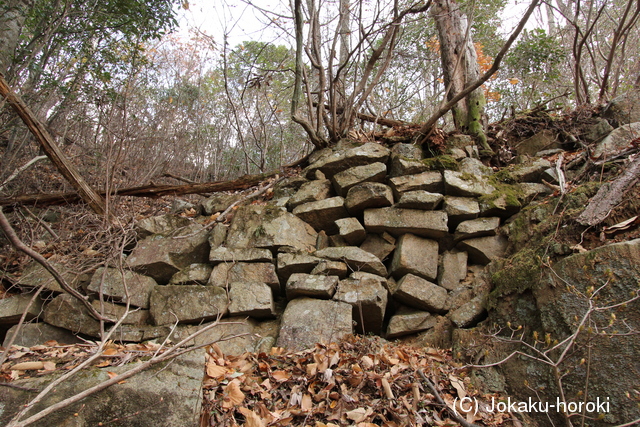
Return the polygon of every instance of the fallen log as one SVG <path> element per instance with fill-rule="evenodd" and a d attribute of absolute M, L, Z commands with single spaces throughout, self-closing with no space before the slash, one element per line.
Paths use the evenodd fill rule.
<path fill-rule="evenodd" d="M 169 195 L 176 196 L 188 194 L 195 194 L 243 190 L 257 185 L 269 178 L 276 176 L 281 171 L 276 171 L 271 173 L 254 175 L 245 175 L 235 180 L 229 181 L 200 183 L 180 185 L 150 185 L 121 189 L 115 189 L 109 194 L 112 196 L 123 196 L 146 197 L 155 198 Z M 0 206 L 22 205 L 37 206 L 43 206 L 76 203 L 82 199 L 76 192 L 70 193 L 44 194 L 34 194 L 11 197 L 4 197 L 0 198 Z M 104 197 L 106 194 L 103 190 L 97 193 Z"/>
<path fill-rule="evenodd" d="M 623 199 L 627 190 L 633 186 L 640 178 L 640 155 L 633 160 L 622 174 L 613 181 L 603 184 L 584 210 L 577 218 L 578 223 L 585 226 L 594 226 L 600 224 L 608 216 L 612 209 L 620 203 Z"/>

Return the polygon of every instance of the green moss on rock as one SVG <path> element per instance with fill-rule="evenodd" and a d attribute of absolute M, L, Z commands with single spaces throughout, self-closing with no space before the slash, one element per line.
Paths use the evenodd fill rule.
<path fill-rule="evenodd" d="M 448 170 L 459 171 L 459 165 L 457 160 L 450 155 L 441 155 L 439 156 L 423 159 L 422 162 L 424 164 L 431 170 L 437 170 L 441 171 Z"/>

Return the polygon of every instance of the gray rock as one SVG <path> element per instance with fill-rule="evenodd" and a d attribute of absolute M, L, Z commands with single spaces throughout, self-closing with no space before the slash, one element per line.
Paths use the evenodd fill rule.
<path fill-rule="evenodd" d="M 279 294 L 280 290 L 280 282 L 274 265 L 270 263 L 247 263 L 239 262 L 237 263 L 224 263 L 216 265 L 213 269 L 207 285 L 225 288 L 232 282 L 255 282 L 268 284 L 271 288 L 274 294 Z"/>
<path fill-rule="evenodd" d="M 351 217 L 347 218 L 343 218 L 335 221 L 336 225 L 339 230 L 339 234 L 345 241 L 349 245 L 356 246 L 362 243 L 366 237 L 366 233 L 364 228 L 356 218 Z"/>
<path fill-rule="evenodd" d="M 445 170 L 444 173 L 444 183 L 446 194 L 451 196 L 468 197 L 477 197 L 492 194 L 496 189 L 491 185 L 487 181 L 483 176 L 474 175 L 467 173 Z"/>
<path fill-rule="evenodd" d="M 175 273 L 193 263 L 203 263 L 207 261 L 210 248 L 208 241 L 208 232 L 204 227 L 193 222 L 189 227 L 184 228 L 174 235 L 170 236 L 154 235 L 148 237 L 139 242 L 136 247 L 126 261 L 128 267 L 139 273 L 147 275 L 153 278 L 160 284 L 167 283 Z"/>
<path fill-rule="evenodd" d="M 281 247 L 289 247 L 304 251 L 309 251 L 315 248 L 317 233 L 312 227 L 285 209 L 269 206 L 247 205 L 241 207 L 237 210 L 227 235 L 226 246 L 232 248 L 265 248 L 273 251 Z"/>
<path fill-rule="evenodd" d="M 156 234 L 167 235 L 172 233 L 181 228 L 187 227 L 193 222 L 188 218 L 173 214 L 162 215 L 146 218 L 137 222 L 135 228 L 138 238 L 142 239 L 151 235 Z"/>
<path fill-rule="evenodd" d="M 599 143 L 596 146 L 593 152 L 593 157 L 596 158 L 613 156 L 627 149 L 632 147 L 631 142 L 636 139 L 637 139 L 640 134 L 640 122 L 636 122 L 634 123 L 626 124 L 614 130 Z"/>
<path fill-rule="evenodd" d="M 450 156 L 459 161 L 467 157 L 467 154 L 464 149 L 460 148 L 452 147 L 454 148 L 450 148 L 448 152 Z"/>
<path fill-rule="evenodd" d="M 265 283 L 249 282 L 231 282 L 229 286 L 229 296 L 230 302 L 228 310 L 231 316 L 247 316 L 258 319 L 275 317 L 275 306 L 271 287 Z"/>
<path fill-rule="evenodd" d="M 310 160 L 310 165 L 304 172 L 305 176 L 309 178 L 313 177 L 317 169 L 330 177 L 342 171 L 352 167 L 360 166 L 377 162 L 386 163 L 390 153 L 388 149 L 376 143 L 365 143 L 364 145 L 348 148 L 345 150 L 325 151 L 319 156 Z"/>
<path fill-rule="evenodd" d="M 212 250 L 219 247 L 224 244 L 227 234 L 229 228 L 226 224 L 219 223 L 214 226 L 209 235 L 208 241 Z"/>
<path fill-rule="evenodd" d="M 340 279 L 346 278 L 348 271 L 348 267 L 346 263 L 338 261 L 331 261 L 323 260 L 314 267 L 310 274 L 315 275 L 332 276 L 336 276 Z"/>
<path fill-rule="evenodd" d="M 444 201 L 443 210 L 447 213 L 449 224 L 452 228 L 457 226 L 460 222 L 477 218 L 480 212 L 480 208 L 478 203 L 474 198 L 465 197 L 445 196 Z"/>
<path fill-rule="evenodd" d="M 137 325 L 146 324 L 149 320 L 149 310 L 144 310 L 130 306 L 128 313 L 127 310 L 126 305 L 121 305 L 110 303 L 106 301 L 100 302 L 98 299 L 91 302 L 93 307 L 95 308 L 97 312 L 111 319 L 118 320 L 125 316 L 122 324 L 133 325 Z"/>
<path fill-rule="evenodd" d="M 215 194 L 205 200 L 201 202 L 202 208 L 205 215 L 211 215 L 216 213 L 225 211 L 227 208 L 237 201 L 241 199 L 244 195 L 238 194 L 215 193 Z"/>
<path fill-rule="evenodd" d="M 517 184 L 518 193 L 521 195 L 519 199 L 520 202 L 525 205 L 530 203 L 540 197 L 545 197 L 554 192 L 547 186 L 543 184 L 537 183 L 525 183 L 527 182 Z"/>
<path fill-rule="evenodd" d="M 478 295 L 460 307 L 448 313 L 448 316 L 455 325 L 459 328 L 467 328 L 475 326 L 481 320 L 486 316 L 486 311 L 484 305 L 486 299 L 486 295 Z"/>
<path fill-rule="evenodd" d="M 186 200 L 176 198 L 172 200 L 171 213 L 176 214 L 189 211 L 198 215 L 202 213 L 202 205 L 196 205 Z"/>
<path fill-rule="evenodd" d="M 391 263 L 390 272 L 394 277 L 399 278 L 410 273 L 432 281 L 436 280 L 438 267 L 438 253 L 439 245 L 437 241 L 423 238 L 410 234 L 404 234 L 397 240 L 396 249 Z"/>
<path fill-rule="evenodd" d="M 637 90 L 631 90 L 617 97 L 610 101 L 603 111 L 602 117 L 610 120 L 618 126 L 630 123 L 640 122 L 640 91 L 636 89 Z"/>
<path fill-rule="evenodd" d="M 485 265 L 496 259 L 504 256 L 508 243 L 507 239 L 500 235 L 490 236 L 464 240 L 458 243 L 457 246 L 461 251 L 468 251 L 469 259 L 472 263 L 477 264 Z"/>
<path fill-rule="evenodd" d="M 345 206 L 351 215 L 358 215 L 366 209 L 391 206 L 393 203 L 393 194 L 391 188 L 385 184 L 377 183 L 364 183 L 352 187 L 348 192 L 345 201 Z"/>
<path fill-rule="evenodd" d="M 283 179 L 274 185 L 273 189 L 274 199 L 285 198 L 289 198 L 293 197 L 295 193 L 301 189 L 304 184 L 308 182 L 304 177 L 298 176 L 291 176 Z"/>
<path fill-rule="evenodd" d="M 312 226 L 317 231 L 325 231 L 329 234 L 333 234 L 338 232 L 338 228 L 335 224 L 336 220 L 347 217 L 348 215 L 345 205 L 345 200 L 341 197 L 334 197 L 315 202 L 307 203 L 298 206 L 293 210 L 293 214 Z"/>
<path fill-rule="evenodd" d="M 40 316 L 43 306 L 42 301 L 38 296 L 31 302 L 33 295 L 27 294 L 21 294 L 6 298 L 0 299 L 0 325 L 10 325 L 17 324 L 25 311 L 26 313 L 25 321 L 30 321 Z"/>
<path fill-rule="evenodd" d="M 108 423 L 117 426 L 143 427 L 147 426 L 168 427 L 190 427 L 198 424 L 202 399 L 201 387 L 204 374 L 204 349 L 179 356 L 167 362 L 159 363 L 115 385 L 95 393 L 91 397 L 54 412 L 43 419 L 37 424 L 51 426 L 96 426 Z M 74 376 L 72 381 L 64 381 L 57 385 L 54 393 L 48 393 L 27 415 L 31 415 L 110 379 L 111 373 L 120 374 L 135 367 L 144 362 L 140 361 L 119 366 L 110 366 L 103 369 L 92 367 Z M 0 391 L 0 399 L 3 403 L 2 418 L 8 421 L 34 396 L 30 389 L 41 390 L 64 371 L 59 371 L 48 375 L 17 380 L 12 383 L 25 388 L 21 390 L 15 388 L 3 387 Z"/>
<path fill-rule="evenodd" d="M 376 274 L 384 277 L 388 274 L 386 268 L 376 256 L 357 247 L 333 247 L 314 252 L 316 256 L 336 261 L 342 261 L 346 263 L 352 271 L 361 271 Z"/>
<path fill-rule="evenodd" d="M 291 275 L 297 273 L 310 273 L 322 259 L 311 255 L 307 253 L 279 253 L 277 256 L 277 270 L 278 276 L 282 281 L 285 284 Z"/>
<path fill-rule="evenodd" d="M 43 314 L 43 320 L 50 325 L 66 329 L 76 334 L 81 333 L 93 337 L 100 337 L 100 323 L 90 315 L 84 304 L 74 297 L 69 294 L 64 293 L 57 296 L 45 306 Z"/>
<path fill-rule="evenodd" d="M 421 190 L 403 192 L 395 206 L 397 208 L 428 210 L 434 210 L 439 207 L 444 198 L 442 194 L 429 192 Z"/>
<path fill-rule="evenodd" d="M 419 236 L 437 239 L 443 237 L 448 233 L 447 216 L 444 211 L 427 211 L 411 209 L 402 209 L 390 207 L 389 208 L 371 209 L 367 209 L 364 214 L 364 226 L 368 233 L 378 233 L 387 232 L 392 235 L 397 236 L 408 233 L 414 234 Z"/>
<path fill-rule="evenodd" d="M 419 160 L 423 159 L 424 156 L 423 151 L 421 146 L 415 144 L 405 143 L 397 143 L 391 148 L 392 156 L 395 154 L 398 156 L 403 157 L 408 159 Z"/>
<path fill-rule="evenodd" d="M 134 325 L 125 324 L 127 325 L 122 325 L 112 333 L 111 337 L 114 341 L 125 342 L 135 342 L 139 343 L 144 341 L 155 340 L 164 340 L 170 333 L 173 326 L 155 326 L 146 324 Z M 114 327 L 112 325 L 109 331 Z"/>
<path fill-rule="evenodd" d="M 307 182 L 301 186 L 299 190 L 289 199 L 287 206 L 291 211 L 298 206 L 307 203 L 323 200 L 332 196 L 332 185 L 330 180 L 326 179 L 316 180 Z"/>
<path fill-rule="evenodd" d="M 360 334 L 372 333 L 379 334 L 381 330 L 387 305 L 388 293 L 386 287 L 382 284 L 385 280 L 372 275 L 361 275 L 340 281 L 336 292 L 332 299 L 350 304 L 353 308 L 353 320 L 356 325 L 356 329 Z"/>
<path fill-rule="evenodd" d="M 396 247 L 396 239 L 388 233 L 384 232 L 380 234 L 368 234 L 364 242 L 360 246 L 361 249 L 373 254 L 382 261 L 385 261 L 386 259 Z"/>
<path fill-rule="evenodd" d="M 393 177 L 389 179 L 389 184 L 393 191 L 395 198 L 399 199 L 401 193 L 409 191 L 421 190 L 436 193 L 442 193 L 443 189 L 443 179 L 442 174 L 438 171 L 428 171 L 417 174 Z"/>
<path fill-rule="evenodd" d="M 424 162 L 418 159 L 414 159 L 406 157 L 393 153 L 392 153 L 390 162 L 389 173 L 389 177 L 394 177 L 419 174 L 429 170 L 429 166 Z"/>
<path fill-rule="evenodd" d="M 455 290 L 460 286 L 460 282 L 466 278 L 467 272 L 467 266 L 468 254 L 465 252 L 458 252 L 448 251 L 443 253 L 440 258 L 438 280 L 438 285 L 448 290 Z"/>
<path fill-rule="evenodd" d="M 522 204 L 516 195 L 505 193 L 496 192 L 490 196 L 481 198 L 479 201 L 480 211 L 480 216 L 492 217 L 495 216 L 506 219 L 512 216 L 522 208 Z"/>
<path fill-rule="evenodd" d="M 345 197 L 349 189 L 356 185 L 366 182 L 383 182 L 387 173 L 387 166 L 383 163 L 377 162 L 371 164 L 359 166 L 347 169 L 334 175 L 332 178 L 335 190 L 341 196 Z"/>
<path fill-rule="evenodd" d="M 436 317 L 428 312 L 414 309 L 402 306 L 390 319 L 385 336 L 386 339 L 394 339 L 403 336 L 424 331 L 433 328 L 436 322 Z"/>
<path fill-rule="evenodd" d="M 269 249 L 251 248 L 230 248 L 222 246 L 210 251 L 209 257 L 209 261 L 215 264 L 223 262 L 273 262 L 273 255 Z"/>
<path fill-rule="evenodd" d="M 313 275 L 301 273 L 297 273 L 291 275 L 286 285 L 286 295 L 288 300 L 292 300 L 299 297 L 306 297 L 322 299 L 331 299 L 333 296 L 338 285 L 338 277 L 336 276 Z"/>
<path fill-rule="evenodd" d="M 460 172 L 472 174 L 478 176 L 488 176 L 493 174 L 493 170 L 489 167 L 484 165 L 481 161 L 475 158 L 466 157 L 461 160 L 459 164 L 460 168 Z"/>
<path fill-rule="evenodd" d="M 306 298 L 299 298 L 289 302 L 282 316 L 280 332 L 276 343 L 277 347 L 284 347 L 292 351 L 297 351 L 312 348 L 317 342 L 325 343 L 336 342 L 353 332 L 352 325 L 352 306 L 344 302 Z"/>
<path fill-rule="evenodd" d="M 127 270 L 122 270 L 114 268 L 101 268 L 95 272 L 87 289 L 88 292 L 97 295 L 101 294 L 108 300 L 115 302 L 128 303 L 136 307 L 149 308 L 149 300 L 152 290 L 157 284 L 155 280 L 150 277 L 146 276 Z"/>
<path fill-rule="evenodd" d="M 154 287 L 150 299 L 151 306 L 150 310 L 151 316 L 155 325 L 170 325 L 176 323 L 197 323 L 214 319 L 227 313 L 227 293 L 223 288 L 215 286 L 201 286 L 197 285 L 183 286 L 168 285 Z"/>
<path fill-rule="evenodd" d="M 448 136 L 446 140 L 446 146 L 449 147 L 465 148 L 474 144 L 474 139 L 470 135 L 462 134 L 454 134 Z"/>
<path fill-rule="evenodd" d="M 509 172 L 517 182 L 524 182 L 537 183 L 541 182 L 543 172 L 547 169 L 551 167 L 551 163 L 547 160 L 542 158 L 537 158 L 532 161 L 519 165 L 511 166 L 507 169 Z"/>
<path fill-rule="evenodd" d="M 43 323 L 25 323 L 20 327 L 19 332 L 12 345 L 30 347 L 43 344 L 48 341 L 55 341 L 61 345 L 66 345 L 84 342 L 78 338 L 69 331 L 65 329 L 60 328 Z M 18 328 L 18 325 L 14 325 L 7 331 L 5 339 L 2 345 L 8 349 L 9 341 Z"/>
<path fill-rule="evenodd" d="M 397 287 L 393 295 L 394 299 L 408 306 L 431 312 L 440 313 L 444 312 L 447 299 L 447 291 L 443 288 L 422 278 L 411 274 L 408 274 L 398 281 Z"/>
<path fill-rule="evenodd" d="M 334 236 L 329 236 L 329 239 L 330 247 L 343 247 L 350 246 L 347 242 L 342 236 L 338 235 L 332 235 Z"/>
<path fill-rule="evenodd" d="M 465 240 L 464 239 L 496 235 L 497 230 L 500 225 L 500 218 L 496 217 L 483 217 L 461 222 L 456 228 L 454 236 L 455 241 Z"/>
<path fill-rule="evenodd" d="M 205 285 L 209 280 L 213 268 L 207 264 L 200 264 L 196 263 L 190 265 L 173 275 L 168 284 L 171 285 Z"/>
<path fill-rule="evenodd" d="M 55 292 L 64 292 L 62 288 L 50 273 L 41 265 L 34 261 L 26 266 L 22 274 L 18 280 L 17 284 L 22 287 L 35 288 L 42 286 L 47 290 Z M 63 278 L 72 288 L 77 289 L 82 279 L 82 276 L 72 271 L 62 264 L 54 261 L 49 261 L 49 264 L 58 271 Z"/>
<path fill-rule="evenodd" d="M 529 138 L 519 142 L 515 147 L 518 155 L 531 155 L 531 156 L 540 151 L 553 148 L 561 148 L 556 133 L 551 130 L 544 130 Z"/>
<path fill-rule="evenodd" d="M 248 352 L 255 352 L 260 344 L 260 337 L 255 335 L 258 324 L 255 320 L 244 317 L 230 317 L 213 322 L 205 323 L 201 325 L 179 325 L 174 332 L 169 338 L 172 342 L 176 343 L 185 339 L 189 336 L 203 329 L 208 328 L 193 339 L 186 342 L 185 346 L 194 346 L 209 345 L 215 343 L 220 349 L 224 355 L 238 356 Z"/>

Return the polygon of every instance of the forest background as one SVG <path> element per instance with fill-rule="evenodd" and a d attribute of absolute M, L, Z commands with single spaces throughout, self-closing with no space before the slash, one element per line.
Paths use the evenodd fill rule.
<path fill-rule="evenodd" d="M 348 135 L 367 139 L 383 120 L 419 126 L 432 119 L 447 131 L 456 128 L 482 139 L 482 126 L 526 110 L 543 108 L 553 113 L 596 106 L 640 85 L 639 28 L 640 0 L 550 0 L 514 6 L 503 0 L 439 0 L 433 3 L 398 0 L 320 0 L 219 4 L 216 28 L 178 29 L 178 19 L 187 13 L 201 14 L 196 5 L 170 0 L 1 0 L 0 10 L 1 71 L 8 83 L 45 126 L 91 186 L 105 191 L 144 184 L 177 181 L 162 176 L 167 173 L 195 182 L 228 180 L 242 175 L 273 171 L 304 156 L 315 147 L 331 145 Z M 13 173 L 43 151 L 13 111 L 5 104 L 0 111 L 0 181 L 5 196 L 70 190 L 69 184 L 45 161 L 37 165 L 41 179 L 7 180 Z M 445 102 L 484 75 L 488 77 L 480 89 L 480 131 L 455 118 L 436 114 Z M 248 21 L 260 38 L 238 42 L 232 33 L 248 11 L 260 19 Z M 458 39 L 455 49 L 468 45 L 473 49 L 451 60 L 440 41 Z M 529 7 L 537 19 L 518 32 L 514 24 Z M 442 15 L 461 19 L 452 30 L 442 27 Z M 466 75 L 461 87 L 457 89 L 450 75 L 463 71 Z M 423 126 L 423 136 L 432 130 Z"/>

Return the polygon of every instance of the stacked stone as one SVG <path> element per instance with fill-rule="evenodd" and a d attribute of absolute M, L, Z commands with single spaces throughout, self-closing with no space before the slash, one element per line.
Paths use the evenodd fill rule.
<path fill-rule="evenodd" d="M 314 153 L 302 177 L 288 178 L 276 190 L 276 202 L 268 205 L 245 205 L 236 210 L 230 226 L 219 224 L 211 229 L 192 220 L 172 215 L 150 218 L 137 224 L 140 241 L 126 260 L 126 271 L 110 267 L 98 269 L 88 282 L 72 280 L 73 286 L 83 287 L 98 310 L 115 319 L 123 315 L 128 304 L 131 311 L 113 337 L 126 342 L 170 337 L 174 342 L 209 323 L 223 319 L 216 331 L 199 338 L 198 343 L 233 335 L 238 337 L 220 343 L 226 353 L 266 350 L 273 344 L 298 350 L 322 341 L 329 342 L 351 333 L 373 333 L 392 338 L 436 329 L 448 334 L 453 327 L 464 328 L 473 326 L 484 317 L 484 301 L 490 288 L 475 272 L 504 254 L 508 240 L 498 232 L 501 223 L 520 209 L 521 205 L 547 189 L 539 183 L 517 183 L 513 194 L 504 194 L 491 183 L 492 170 L 466 154 L 474 150 L 457 150 L 460 170 L 431 170 L 431 162 L 423 160 L 420 148 L 400 143 L 390 150 L 374 142 L 355 146 L 340 146 Z M 31 288 L 43 283 L 55 297 L 31 315 L 47 324 L 93 337 L 99 336 L 100 323 L 91 317 L 81 303 L 58 288 L 45 271 L 36 267 L 21 278 L 21 285 Z M 512 173 L 521 181 L 539 179 L 549 162 L 539 161 Z M 207 215 L 220 211 L 237 199 L 220 194 L 202 204 Z"/>

